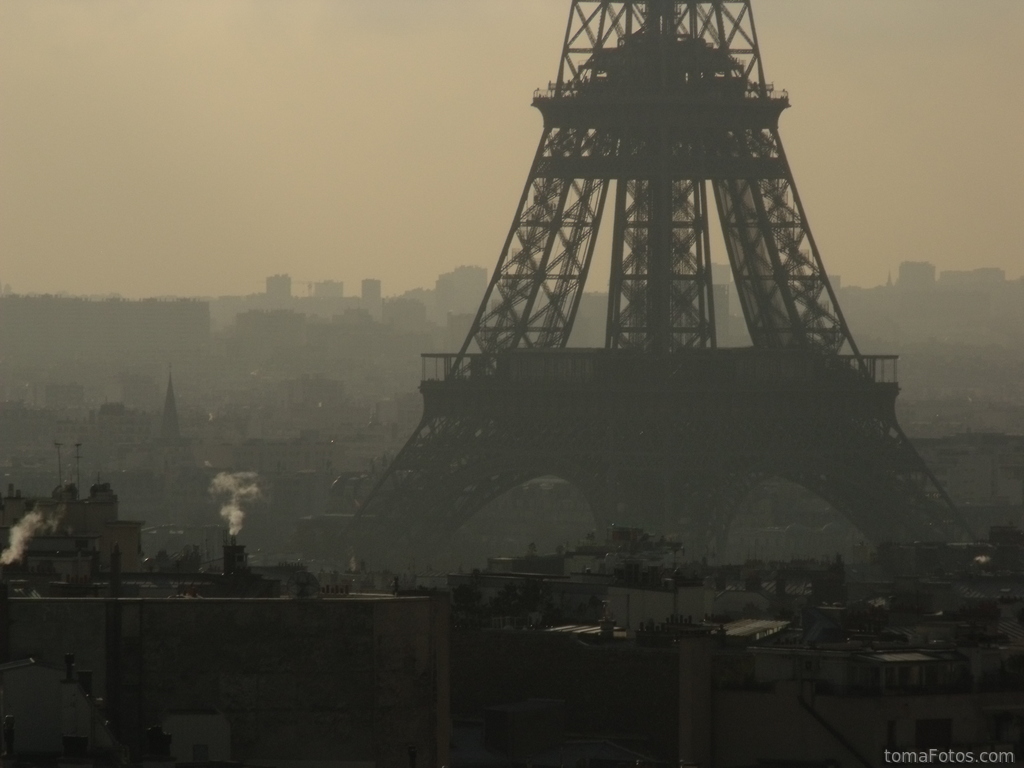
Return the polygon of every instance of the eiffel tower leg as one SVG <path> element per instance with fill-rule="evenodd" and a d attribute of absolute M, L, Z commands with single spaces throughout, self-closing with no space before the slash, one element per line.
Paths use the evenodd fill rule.
<path fill-rule="evenodd" d="M 826 454 L 816 467 L 811 461 L 803 469 L 787 474 L 790 479 L 815 492 L 843 513 L 873 542 L 926 540 L 965 541 L 975 538 L 953 503 L 894 420 L 863 424 L 858 434 L 847 435 L 848 446 L 841 457 L 830 459 Z"/>
<path fill-rule="evenodd" d="M 746 131 L 741 150 L 755 160 L 772 161 L 782 171 L 776 175 L 751 179 L 718 179 L 715 183 L 715 194 L 726 245 L 743 311 L 755 346 L 773 348 L 800 346 L 834 354 L 846 347 L 854 354 L 858 352 L 827 277 L 804 214 L 777 131 Z"/>
<path fill-rule="evenodd" d="M 410 550 L 450 535 L 491 500 L 525 482 L 546 475 L 555 475 L 575 485 L 587 499 L 599 528 L 611 522 L 602 447 L 603 424 L 582 415 L 595 413 L 593 404 L 580 404 L 572 392 L 557 400 L 536 398 L 531 392 L 514 393 L 504 402 L 491 391 L 444 391 L 452 382 L 444 381 L 441 396 L 425 396 L 426 410 L 418 430 L 396 457 L 364 507 L 350 534 L 363 551 L 369 549 L 380 555 Z"/>
<path fill-rule="evenodd" d="M 567 344 L 590 265 L 606 197 L 607 185 L 603 179 L 567 176 L 559 166 L 574 158 L 586 158 L 603 152 L 602 134 L 570 128 L 549 128 L 542 138 L 517 213 L 500 258 L 461 354 L 465 354 L 474 340 L 482 351 L 491 352 L 519 347 L 563 347 Z"/>
<path fill-rule="evenodd" d="M 392 563 L 419 549 L 427 557 L 440 538 L 449 535 L 474 513 L 502 493 L 534 477 L 529 470 L 496 462 L 481 461 L 474 454 L 480 442 L 480 424 L 453 414 L 424 417 L 417 431 L 389 467 L 386 474 L 371 494 L 348 535 L 362 558 L 377 562 L 384 560 Z"/>

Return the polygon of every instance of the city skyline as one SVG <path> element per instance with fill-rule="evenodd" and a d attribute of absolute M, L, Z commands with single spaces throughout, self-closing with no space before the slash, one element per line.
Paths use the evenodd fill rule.
<path fill-rule="evenodd" d="M 333 3 L 263 4 L 193 3 L 170 6 L 100 2 L 78 7 L 44 0 L 0 7 L 0 117 L 5 127 L 0 145 L 0 280 L 25 293 L 153 295 L 221 295 L 259 292 L 266 275 L 288 271 L 298 283 L 335 279 L 354 287 L 362 277 L 380 277 L 388 294 L 430 285 L 434 276 L 464 263 L 491 269 L 507 232 L 541 125 L 530 95 L 554 76 L 566 3 L 540 0 L 509 6 L 446 0 L 427 5 Z M 1024 55 L 1011 41 L 1024 26 L 1024 9 L 1012 2 L 990 2 L 965 15 L 961 3 L 914 1 L 895 5 L 870 1 L 853 8 L 807 2 L 763 3 L 754 6 L 768 78 L 789 91 L 794 106 L 782 118 L 781 133 L 827 269 L 846 285 L 877 285 L 904 260 L 932 261 L 939 270 L 999 266 L 1012 279 L 1020 276 L 1021 235 L 1006 224 L 1024 201 L 1016 180 L 1024 162 L 1010 147 L 1024 124 L 1024 111 L 1009 98 Z M 607 250 L 599 246 L 589 291 L 605 291 Z M 725 253 L 713 237 L 716 263 Z"/>
<path fill-rule="evenodd" d="M 923 762 L 1016 764 L 1024 752 L 1024 245 L 1014 224 L 1023 201 L 1020 86 L 1024 5 L 1018 0 L 861 0 L 857 4 L 803 0 L 247 0 L 0 0 L 0 748 L 4 765 L 531 768 L 535 766 L 839 768 Z M 563 79 L 549 87 L 564 33 Z"/>

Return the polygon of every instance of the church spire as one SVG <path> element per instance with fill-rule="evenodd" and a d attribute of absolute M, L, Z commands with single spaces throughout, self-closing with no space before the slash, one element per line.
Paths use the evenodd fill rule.
<path fill-rule="evenodd" d="M 160 431 L 160 437 L 163 440 L 174 441 L 180 440 L 180 434 L 177 410 L 172 378 L 170 371 L 169 373 L 164 406 Z"/>

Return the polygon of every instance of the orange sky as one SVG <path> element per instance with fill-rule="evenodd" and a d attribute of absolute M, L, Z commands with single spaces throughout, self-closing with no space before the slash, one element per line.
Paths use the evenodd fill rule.
<path fill-rule="evenodd" d="M 387 295 L 434 282 L 435 275 L 461 264 L 494 265 L 518 200 L 542 124 L 529 105 L 533 90 L 555 76 L 568 0 L 88 0 L 0 0 L 0 280 L 20 292 L 118 293 L 129 296 L 249 293 L 262 290 L 265 275 L 288 271 L 296 281 L 344 280 L 349 294 L 363 277 L 380 277 Z M 1024 4 L 1018 0 L 857 0 L 759 0 L 754 7 L 768 77 L 790 93 L 793 106 L 782 118 L 782 135 L 826 268 L 848 284 L 877 285 L 903 260 L 930 260 L 943 270 L 999 265 L 1014 279 L 1024 270 L 1024 147 Z M 605 290 L 607 258 L 598 258 L 589 289 Z"/>

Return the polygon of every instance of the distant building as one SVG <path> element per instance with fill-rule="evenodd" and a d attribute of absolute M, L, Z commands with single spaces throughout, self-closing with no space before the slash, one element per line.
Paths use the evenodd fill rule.
<path fill-rule="evenodd" d="M 714 590 L 707 586 L 699 579 L 684 579 L 667 577 L 661 584 L 615 583 L 608 586 L 607 605 L 608 613 L 618 625 L 628 630 L 635 630 L 651 623 L 661 624 L 676 616 L 688 621 L 702 622 L 714 609 Z"/>
<path fill-rule="evenodd" d="M 605 345 L 607 314 L 609 301 L 607 292 L 584 292 L 579 299 L 579 305 L 570 340 L 570 347 L 580 347 L 599 348 Z M 459 339 L 460 346 L 463 339 Z"/>
<path fill-rule="evenodd" d="M 382 316 L 382 285 L 380 280 L 376 279 L 363 279 L 361 286 L 361 298 L 362 308 L 369 313 L 372 318 L 379 321 Z"/>
<path fill-rule="evenodd" d="M 419 301 L 401 298 L 392 298 L 383 302 L 382 313 L 382 322 L 400 332 L 421 332 L 426 325 L 427 319 L 425 306 Z"/>
<path fill-rule="evenodd" d="M 730 307 L 731 283 L 717 283 L 713 285 L 714 316 L 717 339 L 718 343 L 725 346 L 734 344 Z"/>
<path fill-rule="evenodd" d="M 53 296 L 17 296 L 0 296 L 0 358 L 15 362 L 32 362 L 51 365 L 58 360 L 64 365 L 86 362 L 93 364 L 114 360 L 131 360 L 135 365 L 192 359 L 208 350 L 210 338 L 210 312 L 208 303 L 194 300 L 155 300 L 130 301 L 118 299 L 95 300 Z"/>
<path fill-rule="evenodd" d="M 159 407 L 161 399 L 159 386 L 156 379 L 148 375 L 128 373 L 122 373 L 119 377 L 121 400 L 127 407 L 151 412 Z"/>
<path fill-rule="evenodd" d="M 944 438 L 920 439 L 915 444 L 942 485 L 960 505 L 1003 505 L 1014 508 L 1017 515 L 1021 514 L 1021 505 L 1024 499 L 1024 436 L 995 433 L 967 433 Z"/>
<path fill-rule="evenodd" d="M 745 683 L 701 694 L 707 704 L 713 702 L 714 734 L 700 734 L 694 756 L 713 753 L 719 765 L 749 765 L 786 760 L 791 762 L 830 759 L 838 766 L 880 765 L 884 750 L 956 749 L 964 751 L 1020 749 L 1019 691 L 1008 690 L 993 682 L 999 676 L 1000 662 L 998 649 L 921 649 L 910 647 L 822 649 L 799 646 L 756 648 L 748 655 L 752 672 Z"/>
<path fill-rule="evenodd" d="M 9 718 L 16 754 L 82 756 L 90 755 L 99 759 L 94 765 L 115 765 L 118 743 L 107 726 L 101 709 L 91 695 L 91 670 L 75 676 L 73 657 L 68 657 L 66 671 L 55 664 L 45 664 L 31 658 L 0 664 L 0 690 L 3 694 L 3 717 Z"/>
<path fill-rule="evenodd" d="M 898 288 L 911 291 L 926 290 L 933 288 L 935 284 L 936 268 L 931 262 L 905 261 L 899 265 L 899 275 L 897 283 Z"/>
<path fill-rule="evenodd" d="M 461 266 L 438 277 L 435 284 L 435 311 L 438 318 L 443 319 L 450 313 L 460 314 L 475 313 L 483 298 L 487 284 L 487 272 L 483 267 L 469 266 Z"/>
<path fill-rule="evenodd" d="M 315 283 L 313 287 L 313 294 L 315 298 L 344 298 L 344 282 L 329 280 Z"/>
<path fill-rule="evenodd" d="M 940 287 L 947 288 L 973 290 L 994 290 L 1003 286 L 1006 281 L 1005 271 L 998 268 L 980 268 L 972 270 L 947 270 L 940 273 L 938 283 Z"/>
<path fill-rule="evenodd" d="M 133 765 L 152 752 L 153 735 L 171 734 L 167 764 L 191 764 L 230 759 L 250 764 L 302 766 L 408 766 L 414 749 L 423 768 L 449 765 L 449 610 L 444 597 L 417 597 L 250 599 L 111 599 L 9 598 L 4 590 L 0 596 L 6 654 L 17 664 L 0 666 L 6 704 L 20 706 L 15 719 L 15 754 L 20 754 L 21 735 L 38 730 L 42 747 L 57 761 L 62 728 L 69 728 L 68 707 L 57 706 L 60 662 L 70 652 L 81 672 L 69 667 L 67 688 L 72 692 L 91 690 L 88 703 L 103 710 L 98 724 L 109 723 L 109 733 L 128 749 Z M 81 720 L 84 755 L 101 745 L 106 732 L 89 731 L 89 720 Z M 56 674 L 19 672 L 31 660 L 58 670 Z M 24 676 L 18 683 L 19 699 L 8 698 L 8 675 Z M 43 684 L 50 699 L 33 711 L 31 698 L 42 699 Z"/>
<path fill-rule="evenodd" d="M 84 404 L 84 386 L 74 383 L 51 383 L 44 386 L 45 407 L 53 409 L 81 409 Z"/>
<path fill-rule="evenodd" d="M 116 547 L 121 553 L 121 564 L 125 571 L 138 571 L 141 566 L 141 521 L 120 520 L 118 498 L 108 483 L 97 483 L 91 486 L 88 496 L 81 497 L 75 483 L 66 483 L 54 489 L 50 497 L 36 498 L 25 497 L 10 484 L 5 497 L 0 500 L 0 534 L 5 548 L 12 542 L 11 531 L 28 515 L 34 513 L 43 518 L 37 534 L 29 539 L 24 556 L 4 568 L 5 577 L 20 570 L 30 573 L 53 574 L 60 580 L 73 576 L 92 575 L 91 560 L 96 557 L 95 565 L 105 569 L 110 567 L 112 553 Z"/>
<path fill-rule="evenodd" d="M 236 319 L 236 341 L 239 345 L 239 350 L 249 355 L 268 351 L 276 347 L 294 347 L 303 343 L 306 326 L 306 317 L 301 313 L 284 309 L 276 310 L 252 310 L 239 314 Z"/>
<path fill-rule="evenodd" d="M 181 436 L 180 432 L 176 400 L 174 392 L 172 376 L 168 373 L 168 378 L 166 392 L 159 436 L 162 441 L 175 442 L 180 440 Z"/>
<path fill-rule="evenodd" d="M 275 300 L 286 300 L 291 298 L 292 294 L 292 281 L 290 276 L 286 274 L 278 274 L 266 278 L 266 288 L 265 292 L 268 297 Z"/>

